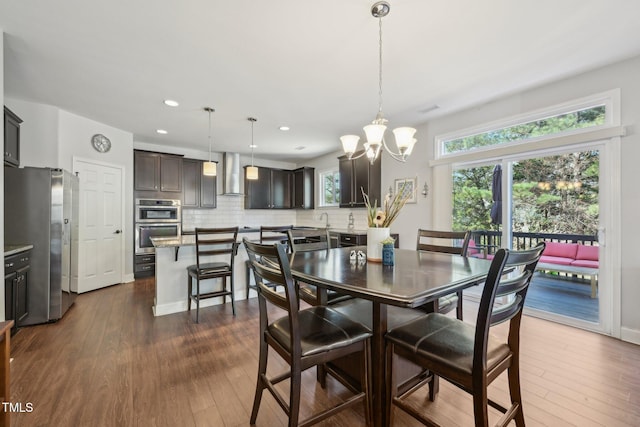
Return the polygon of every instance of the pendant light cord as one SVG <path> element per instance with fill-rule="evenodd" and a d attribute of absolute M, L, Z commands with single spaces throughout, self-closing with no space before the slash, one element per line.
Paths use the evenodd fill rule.
<path fill-rule="evenodd" d="M 251 150 L 252 148 L 251 155 L 252 155 L 251 160 L 251 165 L 253 168 L 254 164 L 254 124 L 255 120 L 251 120 L 251 136 L 252 134 L 251 141 Z"/>
<path fill-rule="evenodd" d="M 379 18 L 379 113 L 382 114 L 382 17 Z"/>
<path fill-rule="evenodd" d="M 209 118 L 209 131 L 208 135 L 209 151 L 209 163 L 211 163 L 211 109 L 208 110 Z"/>

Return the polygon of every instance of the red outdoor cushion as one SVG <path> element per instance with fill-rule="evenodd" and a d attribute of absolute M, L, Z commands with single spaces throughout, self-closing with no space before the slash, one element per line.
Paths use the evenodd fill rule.
<path fill-rule="evenodd" d="M 572 266 L 581 267 L 585 267 L 598 269 L 599 267 L 599 263 L 598 261 L 588 260 L 576 260 L 571 263 Z"/>
<path fill-rule="evenodd" d="M 563 265 L 570 265 L 574 262 L 574 258 L 569 258 L 553 256 L 548 256 L 542 255 L 539 261 L 541 263 L 545 263 Z"/>
<path fill-rule="evenodd" d="M 599 258 L 599 247 L 595 246 L 579 245 L 577 251 L 576 260 L 585 260 L 594 261 L 598 262 Z"/>
<path fill-rule="evenodd" d="M 468 256 L 477 257 L 478 254 L 482 255 L 482 253 L 479 248 L 477 248 L 474 240 L 470 240 L 468 247 L 467 254 Z"/>
<path fill-rule="evenodd" d="M 576 259 L 576 255 L 578 248 L 578 244 L 569 243 L 551 242 L 546 242 L 546 246 L 542 254 L 542 259 L 546 256 L 551 257 L 565 258 L 572 260 Z M 553 262 L 551 261 L 543 261 L 541 258 L 540 262 Z M 555 262 L 559 264 L 564 264 L 561 262 Z"/>

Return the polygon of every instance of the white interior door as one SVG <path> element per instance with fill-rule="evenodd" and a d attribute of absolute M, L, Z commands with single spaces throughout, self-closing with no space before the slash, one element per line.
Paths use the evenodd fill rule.
<path fill-rule="evenodd" d="M 78 263 L 79 274 L 78 293 L 86 292 L 115 284 L 122 283 L 124 252 L 124 231 L 122 225 L 123 212 L 122 195 L 122 183 L 123 171 L 121 167 L 85 160 L 74 159 L 74 170 L 79 176 L 80 199 L 79 216 L 79 252 Z"/>

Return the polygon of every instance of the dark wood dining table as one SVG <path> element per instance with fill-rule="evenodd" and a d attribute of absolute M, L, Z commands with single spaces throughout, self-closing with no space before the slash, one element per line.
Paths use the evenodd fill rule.
<path fill-rule="evenodd" d="M 389 425 L 390 409 L 385 394 L 385 349 L 384 336 L 387 331 L 387 306 L 414 307 L 430 305 L 432 310 L 437 308 L 438 298 L 483 282 L 489 271 L 490 261 L 484 259 L 470 258 L 447 254 L 423 252 L 403 249 L 395 249 L 395 266 L 384 266 L 380 263 L 352 261 L 349 256 L 352 250 L 365 252 L 366 247 L 362 246 L 296 253 L 291 256 L 291 270 L 295 279 L 317 286 L 320 303 L 326 303 L 326 290 L 332 290 L 373 302 L 372 323 L 373 334 L 372 341 L 372 384 L 374 404 L 373 419 L 375 426 Z"/>

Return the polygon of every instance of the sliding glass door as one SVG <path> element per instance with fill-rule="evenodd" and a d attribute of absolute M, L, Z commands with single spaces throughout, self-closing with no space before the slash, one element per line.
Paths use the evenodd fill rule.
<path fill-rule="evenodd" d="M 474 230 L 471 256 L 490 257 L 500 247 L 522 249 L 534 246 L 542 240 L 548 244 L 542 268 L 536 273 L 527 297 L 526 310 L 528 314 L 588 329 L 601 331 L 605 328 L 601 319 L 610 317 L 610 310 L 600 297 L 607 290 L 598 273 L 603 250 L 599 243 L 601 194 L 600 175 L 601 147 L 596 144 L 586 147 L 524 154 L 491 162 L 461 165 L 453 169 L 453 230 Z"/>

